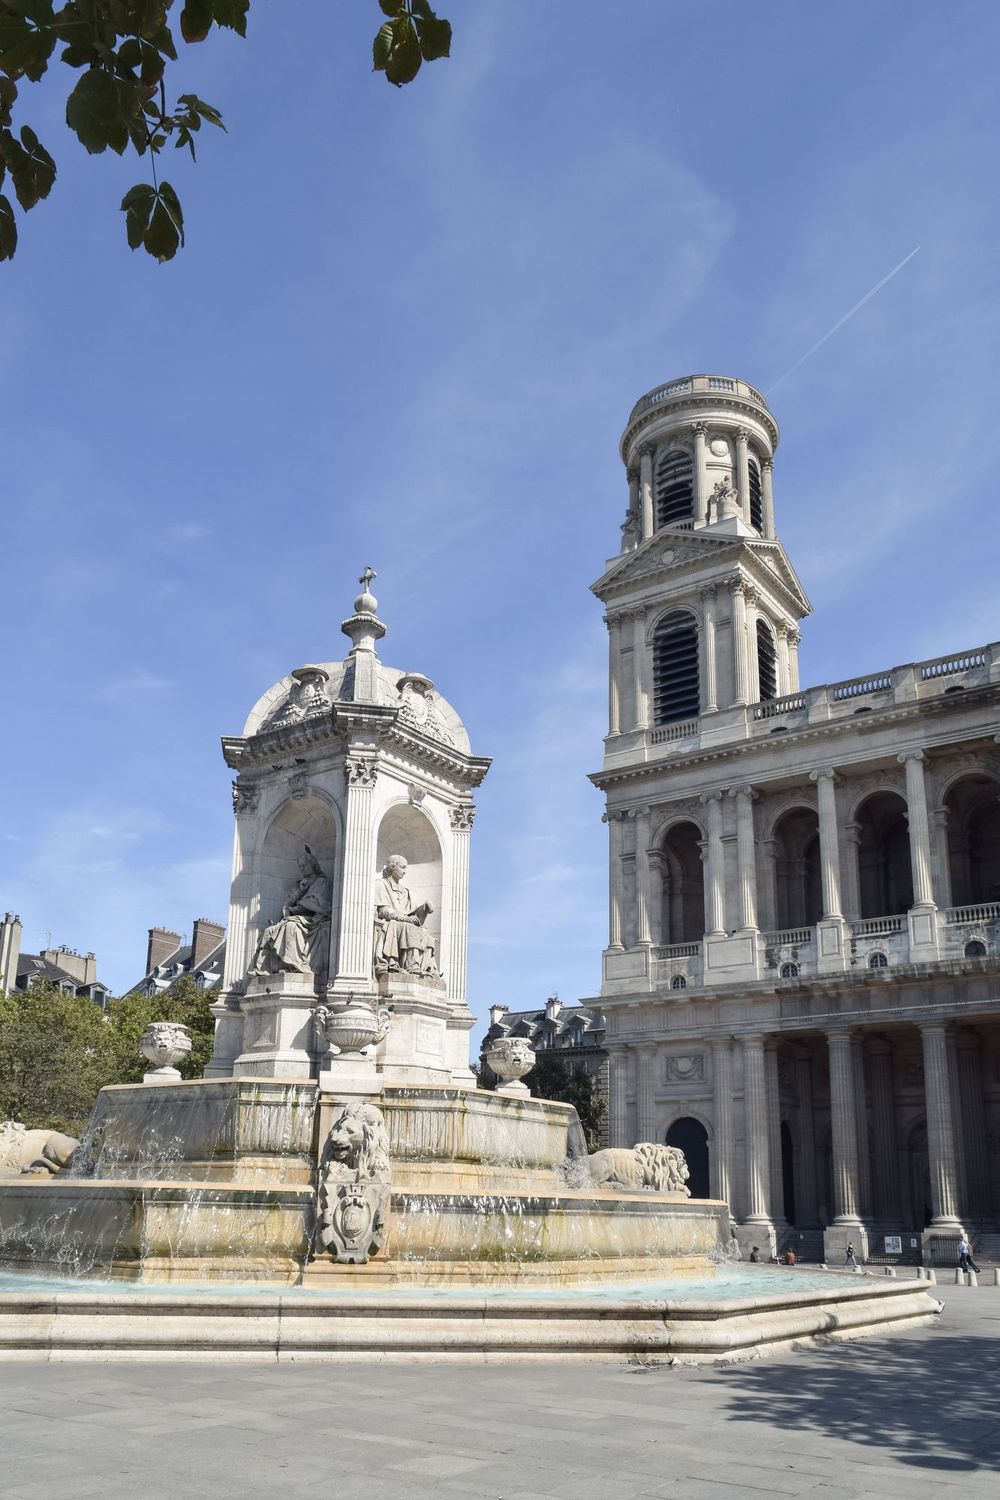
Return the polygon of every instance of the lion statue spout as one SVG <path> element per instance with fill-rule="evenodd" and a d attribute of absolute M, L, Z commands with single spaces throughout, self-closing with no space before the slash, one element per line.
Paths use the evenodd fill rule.
<path fill-rule="evenodd" d="M 683 1153 L 679 1148 L 646 1141 L 631 1148 L 609 1148 L 591 1154 L 589 1160 L 593 1185 L 626 1191 L 650 1190 L 682 1197 L 691 1197 L 688 1185 L 689 1170 Z"/>
<path fill-rule="evenodd" d="M 381 1111 L 372 1104 L 356 1101 L 344 1105 L 330 1126 L 320 1161 L 316 1240 L 317 1252 L 328 1251 L 337 1262 L 348 1264 L 364 1264 L 384 1243 L 390 1194 L 389 1138 Z"/>
<path fill-rule="evenodd" d="M 44 1129 L 30 1129 L 13 1120 L 0 1121 L 0 1176 L 18 1175 L 22 1173 L 46 1173 L 53 1175 L 67 1167 L 79 1144 L 78 1140 L 56 1130 Z"/>

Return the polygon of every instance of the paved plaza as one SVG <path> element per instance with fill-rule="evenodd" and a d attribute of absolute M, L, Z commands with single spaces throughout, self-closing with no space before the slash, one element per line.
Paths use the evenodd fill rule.
<path fill-rule="evenodd" d="M 384 1500 L 406 1497 L 481 1496 L 488 1500 L 606 1500 L 619 1495 L 709 1500 L 718 1496 L 806 1495 L 821 1500 L 945 1493 L 996 1497 L 1000 1457 L 1000 1290 L 944 1288 L 945 1313 L 932 1329 L 724 1368 L 679 1369 L 621 1363 L 476 1366 L 175 1363 L 0 1364 L 0 1444 L 3 1500 L 145 1497 L 349 1495 Z"/>

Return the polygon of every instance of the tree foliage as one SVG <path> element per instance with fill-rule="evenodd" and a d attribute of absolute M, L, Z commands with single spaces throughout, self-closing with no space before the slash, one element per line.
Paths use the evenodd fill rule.
<path fill-rule="evenodd" d="M 209 1008 L 211 997 L 187 975 L 151 998 L 137 992 L 110 1001 L 105 1012 L 90 999 L 65 994 L 52 984 L 40 983 L 0 998 L 0 1119 L 14 1118 L 29 1127 L 54 1128 L 79 1137 L 86 1124 L 101 1086 L 139 1082 L 150 1066 L 138 1051 L 139 1040 L 150 1020 L 176 1020 L 188 1027 L 194 1047 L 180 1067 L 183 1078 L 200 1078 L 211 1054 L 214 1024 Z"/>
<path fill-rule="evenodd" d="M 141 247 L 159 262 L 169 261 L 185 242 L 182 206 L 170 182 L 159 180 L 155 161 L 170 143 L 196 156 L 196 139 L 204 124 L 225 129 L 220 111 L 191 93 L 178 94 L 175 105 L 168 106 L 167 74 L 178 61 L 177 34 L 184 44 L 201 43 L 215 27 L 245 36 L 251 0 L 70 0 L 58 9 L 54 0 L 0 0 L 0 260 L 10 259 L 17 249 L 18 227 L 14 207 L 4 190 L 7 178 L 24 213 L 48 196 L 56 177 L 56 163 L 28 124 L 15 127 L 14 114 L 22 85 L 40 81 L 54 55 L 79 74 L 66 100 L 66 124 L 90 154 L 132 152 L 149 157 L 152 182 L 136 184 L 122 199 L 128 245 L 134 250 Z M 435 14 L 428 0 L 376 0 L 384 19 L 373 42 L 373 67 L 399 87 L 414 79 L 422 64 L 450 55 L 451 26 Z"/>
<path fill-rule="evenodd" d="M 574 1105 L 586 1138 L 588 1152 L 597 1151 L 601 1145 L 601 1132 L 607 1109 L 607 1103 L 597 1075 L 580 1062 L 571 1064 L 556 1055 L 542 1053 L 524 1081 L 534 1096 Z"/>

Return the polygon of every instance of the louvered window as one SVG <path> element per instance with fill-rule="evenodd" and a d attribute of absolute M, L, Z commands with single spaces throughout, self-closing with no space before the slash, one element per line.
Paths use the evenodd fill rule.
<path fill-rule="evenodd" d="M 757 619 L 756 626 L 759 691 L 759 701 L 763 702 L 777 697 L 777 680 L 776 657 L 774 638 L 768 625 L 763 619 Z"/>
<path fill-rule="evenodd" d="M 654 714 L 657 725 L 697 717 L 700 711 L 698 637 L 697 626 L 689 615 L 669 616 L 657 629 L 654 639 Z"/>
<path fill-rule="evenodd" d="M 749 501 L 750 523 L 759 533 L 763 534 L 763 511 L 761 477 L 759 466 L 754 458 L 750 458 L 748 466 L 749 478 Z"/>
<path fill-rule="evenodd" d="M 690 455 L 681 450 L 671 450 L 662 455 L 657 465 L 655 490 L 656 500 L 656 523 L 658 528 L 692 518 L 693 512 L 693 467 Z"/>

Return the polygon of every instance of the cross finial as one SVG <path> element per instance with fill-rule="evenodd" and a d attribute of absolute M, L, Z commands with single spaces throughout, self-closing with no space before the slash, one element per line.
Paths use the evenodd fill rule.
<path fill-rule="evenodd" d="M 362 584 L 363 588 L 368 589 L 371 583 L 378 575 L 368 564 L 360 576 L 358 581 Z"/>

